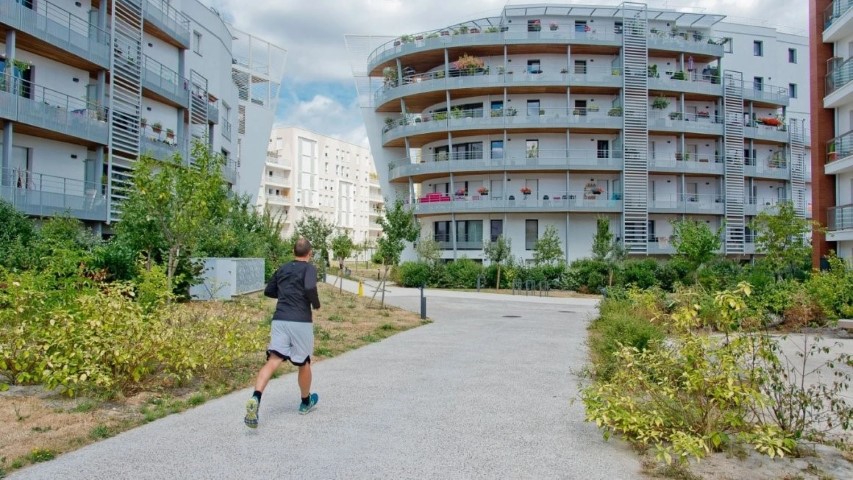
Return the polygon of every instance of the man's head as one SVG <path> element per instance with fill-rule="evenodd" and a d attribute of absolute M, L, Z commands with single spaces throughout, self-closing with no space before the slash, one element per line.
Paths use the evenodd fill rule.
<path fill-rule="evenodd" d="M 311 252 L 312 248 L 310 243 L 305 237 L 299 237 L 294 244 L 294 256 L 297 258 L 305 258 L 309 256 Z"/>

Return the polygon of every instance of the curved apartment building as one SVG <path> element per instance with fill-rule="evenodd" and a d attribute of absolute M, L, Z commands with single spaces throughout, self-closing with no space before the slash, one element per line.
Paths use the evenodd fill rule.
<path fill-rule="evenodd" d="M 99 227 L 119 219 L 121 202 L 129 188 L 135 160 L 144 152 L 161 159 L 178 153 L 189 160 L 189 147 L 193 139 L 206 142 L 211 151 L 226 156 L 225 178 L 237 189 L 257 195 L 257 180 L 263 173 L 268 135 L 271 127 L 284 63 L 284 50 L 227 26 L 217 13 L 196 0 L 3 0 L 0 5 L 0 117 L 2 124 L 0 197 L 33 216 L 47 216 L 65 212 Z"/>
<path fill-rule="evenodd" d="M 550 224 L 556 227 L 568 260 L 589 256 L 597 217 L 609 217 L 612 230 L 632 254 L 672 254 L 672 220 L 689 218 L 706 222 L 713 229 L 722 228 L 724 254 L 735 256 L 751 255 L 755 249 L 748 222 L 759 212 L 783 200 L 793 200 L 799 214 L 810 216 L 807 120 L 809 99 L 798 100 L 797 85 L 807 92 L 808 72 L 797 63 L 808 64 L 808 39 L 765 28 L 722 24 L 723 16 L 648 9 L 644 4 L 626 3 L 620 6 L 516 5 L 505 7 L 500 16 L 466 21 L 446 28 L 388 39 L 377 46 L 375 37 L 347 37 L 355 70 L 370 142 L 384 193 L 412 205 L 425 234 L 440 242 L 444 258 L 483 258 L 483 244 L 503 234 L 512 240 L 513 256 L 530 261 L 536 241 Z"/>

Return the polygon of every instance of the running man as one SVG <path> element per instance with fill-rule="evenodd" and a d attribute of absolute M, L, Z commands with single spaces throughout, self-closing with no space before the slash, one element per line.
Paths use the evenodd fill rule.
<path fill-rule="evenodd" d="M 294 244 L 294 260 L 281 266 L 272 277 L 264 291 L 265 296 L 278 299 L 271 326 L 271 338 L 267 351 L 267 361 L 258 374 L 253 395 L 246 405 L 245 424 L 252 429 L 258 426 L 258 412 L 262 394 L 273 374 L 283 361 L 287 360 L 298 367 L 298 383 L 301 393 L 300 414 L 307 414 L 318 402 L 318 395 L 310 392 L 312 377 L 310 356 L 313 352 L 314 340 L 311 308 L 320 309 L 320 302 L 317 289 L 317 270 L 309 261 L 312 254 L 311 243 L 306 239 L 300 237 Z"/>

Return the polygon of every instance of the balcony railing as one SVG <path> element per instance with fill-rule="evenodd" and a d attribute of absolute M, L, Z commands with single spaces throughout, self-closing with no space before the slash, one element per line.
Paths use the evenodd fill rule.
<path fill-rule="evenodd" d="M 790 201 L 790 199 L 784 198 L 780 198 L 777 196 L 746 196 L 744 202 L 744 211 L 746 215 L 756 215 L 763 211 L 772 209 L 780 203 Z"/>
<path fill-rule="evenodd" d="M 834 0 L 824 12 L 824 30 L 828 29 L 834 22 L 842 17 L 853 5 L 853 0 Z"/>
<path fill-rule="evenodd" d="M 28 215 L 41 216 L 48 216 L 68 213 L 76 218 L 87 220 L 107 220 L 105 189 L 103 185 L 96 183 L 14 169 L 3 169 L 0 185 L 0 197 Z"/>
<path fill-rule="evenodd" d="M 752 176 L 786 179 L 790 178 L 790 170 L 788 160 L 786 156 L 780 153 L 774 153 L 760 160 L 757 160 L 749 158 L 745 159 L 744 174 L 747 176 Z"/>
<path fill-rule="evenodd" d="M 387 118 L 383 132 L 383 142 L 399 137 L 452 130 L 492 128 L 523 128 L 529 126 L 542 126 L 557 127 L 622 129 L 622 116 L 611 116 L 606 108 L 601 109 L 592 107 L 582 108 L 547 107 L 529 112 L 518 112 L 515 108 L 495 109 L 488 111 L 480 110 L 452 110 L 449 114 L 445 112 L 436 112 L 432 114 L 419 114 L 399 115 Z"/>
<path fill-rule="evenodd" d="M 724 200 L 721 195 L 713 194 L 684 194 L 674 194 L 664 195 L 658 194 L 650 195 L 648 200 L 649 210 L 659 213 L 697 213 L 722 214 L 724 207 Z"/>
<path fill-rule="evenodd" d="M 207 113 L 207 119 L 209 123 L 214 124 L 219 124 L 219 114 L 218 101 L 214 102 L 208 102 Z"/>
<path fill-rule="evenodd" d="M 790 90 L 786 87 L 781 87 L 757 82 L 743 81 L 743 95 L 745 100 L 751 100 L 763 102 L 767 102 L 782 105 L 788 105 L 790 98 Z"/>
<path fill-rule="evenodd" d="M 457 195 L 432 193 L 419 198 L 413 199 L 416 214 L 463 212 L 518 211 L 568 211 L 591 212 L 620 212 L 622 207 L 621 193 L 614 193 L 609 195 L 605 193 L 595 194 L 590 190 L 562 192 L 548 192 L 543 190 L 537 193 L 525 194 L 517 192 L 498 194 L 494 192 L 482 195 L 478 194 L 471 194 Z"/>
<path fill-rule="evenodd" d="M 669 131 L 683 131 L 693 133 L 705 133 L 709 134 L 722 135 L 723 131 L 722 118 L 716 116 L 707 112 L 694 114 L 679 112 L 673 112 L 665 113 L 651 109 L 648 118 L 648 126 L 650 130 L 654 130 L 661 129 Z"/>
<path fill-rule="evenodd" d="M 149 155 L 154 158 L 162 160 L 165 159 L 170 158 L 179 152 L 179 142 L 166 140 L 147 136 L 142 136 L 140 142 L 140 151 Z"/>
<path fill-rule="evenodd" d="M 230 122 L 226 119 L 222 117 L 221 133 L 223 137 L 230 141 L 232 137 L 231 138 L 232 132 L 232 126 Z"/>
<path fill-rule="evenodd" d="M 161 30 L 180 42 L 184 47 L 189 47 L 190 43 L 190 22 L 183 14 L 173 7 L 168 0 L 144 0 L 144 17 L 146 22 L 150 22 L 155 25 Z"/>
<path fill-rule="evenodd" d="M 788 142 L 789 138 L 789 134 L 785 125 L 780 125 L 776 126 L 763 124 L 756 122 L 752 124 L 744 126 L 744 136 L 750 138 L 761 139 L 784 143 Z"/>
<path fill-rule="evenodd" d="M 272 184 L 278 186 L 282 186 L 288 188 L 291 186 L 291 182 L 290 177 L 282 175 L 268 175 L 264 178 L 266 178 L 266 183 Z"/>
<path fill-rule="evenodd" d="M 693 173 L 699 173 L 722 174 L 724 170 L 724 157 L 705 153 L 692 154 L 688 153 L 675 153 L 671 155 L 656 155 L 649 160 L 649 164 L 650 170 L 678 172 Z"/>
<path fill-rule="evenodd" d="M 844 60 L 837 58 L 834 59 L 828 63 L 828 72 L 825 77 L 826 85 L 826 96 L 845 86 L 853 79 L 853 56 Z"/>
<path fill-rule="evenodd" d="M 0 77 L 0 116 L 5 118 L 48 130 L 106 145 L 108 140 L 107 115 L 105 108 L 94 104 L 7 74 Z"/>
<path fill-rule="evenodd" d="M 233 185 L 237 184 L 238 171 L 238 167 L 236 161 L 232 159 L 226 159 L 225 163 L 222 168 L 222 173 L 224 178 Z"/>
<path fill-rule="evenodd" d="M 723 91 L 723 87 L 718 76 L 706 75 L 695 71 L 691 72 L 675 71 L 671 76 L 667 76 L 665 72 L 654 77 L 650 76 L 648 80 L 649 89 L 660 90 L 668 90 L 680 92 L 722 96 Z"/>
<path fill-rule="evenodd" d="M 149 56 L 143 55 L 143 87 L 169 99 L 182 106 L 187 107 L 189 103 L 189 92 L 186 79 L 175 71 L 163 65 Z"/>
<path fill-rule="evenodd" d="M 52 3 L 45 0 L 34 2 L 35 8 L 28 7 L 19 2 L 12 0 L 5 0 L 0 3 L 0 23 L 4 23 L 10 26 L 105 68 L 109 66 L 110 48 L 110 37 L 108 33 L 87 21 Z"/>
<path fill-rule="evenodd" d="M 827 151 L 825 161 L 827 164 L 835 161 L 844 159 L 853 154 L 853 130 L 832 139 L 827 144 Z"/>
<path fill-rule="evenodd" d="M 390 175 L 392 179 L 427 174 L 458 172 L 513 170 L 520 171 L 531 169 L 544 170 L 564 170 L 569 169 L 615 171 L 621 170 L 622 164 L 621 151 L 586 149 L 532 149 L 526 150 L 510 150 L 499 152 L 456 153 L 440 152 L 424 157 L 410 158 L 389 162 Z"/>
<path fill-rule="evenodd" d="M 849 230 L 853 229 L 853 204 L 831 207 L 828 210 L 828 224 L 827 226 L 829 231 L 834 231 Z"/>

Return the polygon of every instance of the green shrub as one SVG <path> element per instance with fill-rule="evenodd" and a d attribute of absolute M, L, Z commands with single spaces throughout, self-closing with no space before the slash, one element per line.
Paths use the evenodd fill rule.
<path fill-rule="evenodd" d="M 635 286 L 641 288 L 648 288 L 661 285 L 658 277 L 659 263 L 653 259 L 642 259 L 640 260 L 629 260 L 624 263 L 617 278 L 617 282 L 621 285 L 625 287 Z"/>
<path fill-rule="evenodd" d="M 674 291 L 677 284 L 683 284 L 692 283 L 692 270 L 689 262 L 681 257 L 674 257 L 659 266 L 658 277 L 662 288 L 667 291 Z"/>
<path fill-rule="evenodd" d="M 98 270 L 103 272 L 105 280 L 122 280 L 126 281 L 131 280 L 137 275 L 137 252 L 128 245 L 115 239 L 102 245 L 96 246 L 92 253 L 91 266 L 94 270 Z"/>
<path fill-rule="evenodd" d="M 446 264 L 446 275 L 448 282 L 447 287 L 454 288 L 465 288 L 467 289 L 476 288 L 478 276 L 483 273 L 483 268 L 481 264 L 477 263 L 470 259 L 464 258 Z"/>
<path fill-rule="evenodd" d="M 853 270 L 847 267 L 842 259 L 833 256 L 829 261 L 830 270 L 813 272 L 805 283 L 805 288 L 813 302 L 819 306 L 827 319 L 834 320 L 841 318 L 853 318 Z"/>
<path fill-rule="evenodd" d="M 404 287 L 419 287 L 423 285 L 429 285 L 431 272 L 430 265 L 424 262 L 404 262 L 395 269 L 395 282 Z"/>
<path fill-rule="evenodd" d="M 716 258 L 710 262 L 702 269 L 698 272 L 698 280 L 700 285 L 709 290 L 715 291 L 732 288 L 737 285 L 738 281 L 741 277 L 742 269 L 737 262 L 729 259 L 721 258 Z"/>
<path fill-rule="evenodd" d="M 582 259 L 574 261 L 570 264 L 567 278 L 564 283 L 567 289 L 577 291 L 583 293 L 598 293 L 602 287 L 607 286 L 609 273 L 607 263 L 603 261 L 591 259 Z"/>
<path fill-rule="evenodd" d="M 610 378 L 617 369 L 619 361 L 615 355 L 624 345 L 642 351 L 650 347 L 663 339 L 663 333 L 660 328 L 638 314 L 633 302 L 628 299 L 620 299 L 609 297 L 600 303 L 600 316 L 590 324 L 590 329 L 594 333 L 590 337 L 590 347 L 594 360 L 594 375 L 599 379 L 605 380 Z"/>

